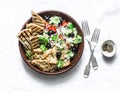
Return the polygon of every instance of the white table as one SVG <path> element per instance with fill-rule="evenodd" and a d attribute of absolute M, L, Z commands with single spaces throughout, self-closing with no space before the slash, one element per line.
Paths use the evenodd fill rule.
<path fill-rule="evenodd" d="M 120 34 L 120 0 L 91 0 L 77 0 L 25 0 L 1 0 L 0 3 L 0 59 L 0 92 L 55 92 L 70 92 L 74 91 L 83 92 L 118 92 L 120 89 Z M 95 70 L 91 69 L 91 72 L 89 78 L 84 78 L 83 75 L 84 69 L 89 59 L 90 54 L 88 45 L 86 41 L 85 42 L 85 46 L 84 51 L 79 63 L 71 70 L 63 74 L 56 76 L 48 76 L 40 74 L 39 74 L 28 67 L 23 61 L 20 55 L 18 47 L 18 40 L 16 36 L 17 34 L 20 30 L 25 21 L 31 16 L 31 10 L 33 10 L 37 12 L 45 10 L 49 10 L 47 9 L 54 10 L 59 10 L 63 12 L 65 12 L 73 17 L 80 24 L 82 20 L 87 19 L 89 23 L 91 32 L 92 33 L 95 27 L 97 27 L 101 29 L 101 33 L 99 42 L 95 50 L 95 55 L 97 59 L 99 65 L 99 69 Z M 111 39 L 115 41 L 117 45 L 117 51 L 116 56 L 112 59 L 107 60 L 103 58 L 100 51 L 100 47 L 102 42 L 107 39 Z"/>

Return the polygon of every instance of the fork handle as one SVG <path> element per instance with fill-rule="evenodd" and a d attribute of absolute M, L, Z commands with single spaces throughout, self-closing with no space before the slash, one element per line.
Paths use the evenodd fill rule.
<path fill-rule="evenodd" d="M 93 56 L 92 56 L 90 61 L 92 62 L 92 66 L 94 70 L 97 70 L 98 68 L 98 64 L 96 59 L 93 53 Z M 89 40 L 88 42 L 90 50 L 91 51 L 92 51 L 91 46 L 91 44 Z"/>
<path fill-rule="evenodd" d="M 92 58 L 90 59 L 92 59 L 91 63 L 92 61 L 92 66 L 94 70 L 97 70 L 98 68 L 98 64 L 95 57 L 94 58 L 94 54 Z"/>
<path fill-rule="evenodd" d="M 84 73 L 84 77 L 87 78 L 89 77 L 90 71 L 91 68 L 90 63 L 92 59 L 94 50 L 91 50 L 91 53 L 89 61 L 85 68 Z"/>
<path fill-rule="evenodd" d="M 84 73 L 84 77 L 87 78 L 89 77 L 91 67 L 89 63 L 88 65 L 86 65 Z"/>

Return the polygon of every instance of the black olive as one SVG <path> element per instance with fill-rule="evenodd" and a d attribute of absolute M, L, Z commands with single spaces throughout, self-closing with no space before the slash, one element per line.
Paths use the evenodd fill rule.
<path fill-rule="evenodd" d="M 70 33 L 69 32 L 68 37 L 74 37 L 74 33 L 72 33 L 74 32 Z"/>
<path fill-rule="evenodd" d="M 56 55 L 57 58 L 59 59 L 61 56 L 61 52 L 57 52 Z"/>
<path fill-rule="evenodd" d="M 55 31 L 50 30 L 48 32 L 49 37 L 50 36 L 55 33 L 53 32 Z"/>
<path fill-rule="evenodd" d="M 74 52 L 77 52 L 77 48 L 74 46 L 72 48 L 71 46 L 71 50 Z"/>
<path fill-rule="evenodd" d="M 54 25 L 54 23 L 51 23 L 51 25 Z"/>
<path fill-rule="evenodd" d="M 49 42 L 46 46 L 48 49 L 51 48 L 51 44 Z"/>
<path fill-rule="evenodd" d="M 58 26 L 62 25 L 63 19 L 61 19 L 58 25 L 60 25 Z"/>
<path fill-rule="evenodd" d="M 44 16 L 44 19 L 47 21 L 51 20 L 50 19 L 50 17 L 51 16 L 48 15 Z"/>

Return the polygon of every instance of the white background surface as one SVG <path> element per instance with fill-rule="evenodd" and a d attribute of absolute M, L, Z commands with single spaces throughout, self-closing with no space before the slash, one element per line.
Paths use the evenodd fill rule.
<path fill-rule="evenodd" d="M 120 0 L 1 0 L 0 3 L 0 92 L 39 92 L 70 92 L 74 91 L 83 92 L 119 92 L 120 88 L 120 39 Z M 82 20 L 87 19 L 89 23 L 91 32 L 92 33 L 95 27 L 97 27 L 101 29 L 101 33 L 99 42 L 95 50 L 95 55 L 97 59 L 99 65 L 99 69 L 95 71 L 95 70 L 91 69 L 91 72 L 89 78 L 84 78 L 83 75 L 84 69 L 89 59 L 90 54 L 88 45 L 86 41 L 85 40 L 85 45 L 84 52 L 81 58 L 79 63 L 71 70 L 66 73 L 56 76 L 48 76 L 40 74 L 37 73 L 29 68 L 23 61 L 20 55 L 18 47 L 18 40 L 16 36 L 20 30 L 25 21 L 31 16 L 31 10 L 33 10 L 37 12 L 47 10 L 49 9 L 51 10 L 59 10 L 64 12 L 70 15 L 80 24 Z M 117 45 L 117 51 L 116 55 L 113 59 L 109 59 L 109 60 L 102 57 L 100 50 L 101 43 L 107 39 L 111 39 L 115 41 Z"/>

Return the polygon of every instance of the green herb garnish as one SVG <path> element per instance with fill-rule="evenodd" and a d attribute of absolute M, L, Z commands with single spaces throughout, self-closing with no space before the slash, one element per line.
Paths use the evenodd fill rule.
<path fill-rule="evenodd" d="M 70 49 L 67 53 L 68 57 L 72 58 L 74 55 L 74 54 Z"/>
<path fill-rule="evenodd" d="M 62 60 L 58 60 L 57 68 L 58 66 L 58 68 L 62 68 L 64 65 L 64 61 Z"/>
<path fill-rule="evenodd" d="M 45 36 L 41 36 L 39 37 L 39 41 L 41 44 L 45 44 L 45 45 L 49 42 L 48 38 L 44 37 Z"/>
<path fill-rule="evenodd" d="M 72 23 L 68 23 L 68 28 L 72 30 L 74 29 L 74 25 Z"/>
<path fill-rule="evenodd" d="M 58 25 L 60 22 L 61 18 L 57 16 L 52 16 L 54 17 L 51 17 L 49 22 L 50 24 L 54 24 L 55 26 L 59 26 Z"/>
<path fill-rule="evenodd" d="M 82 37 L 78 35 L 77 35 L 75 39 L 73 41 L 74 44 L 77 44 L 82 42 Z"/>
<path fill-rule="evenodd" d="M 63 44 L 64 41 L 62 40 L 58 41 L 61 43 L 59 44 Z"/>
<path fill-rule="evenodd" d="M 53 41 L 57 41 L 58 39 L 58 35 L 53 35 L 52 38 Z"/>
<path fill-rule="evenodd" d="M 40 47 L 41 50 L 45 53 L 47 51 L 47 47 L 46 46 L 42 44 Z"/>
<path fill-rule="evenodd" d="M 26 55 L 28 59 L 31 59 L 32 53 L 32 51 L 28 50 L 26 50 Z"/>

